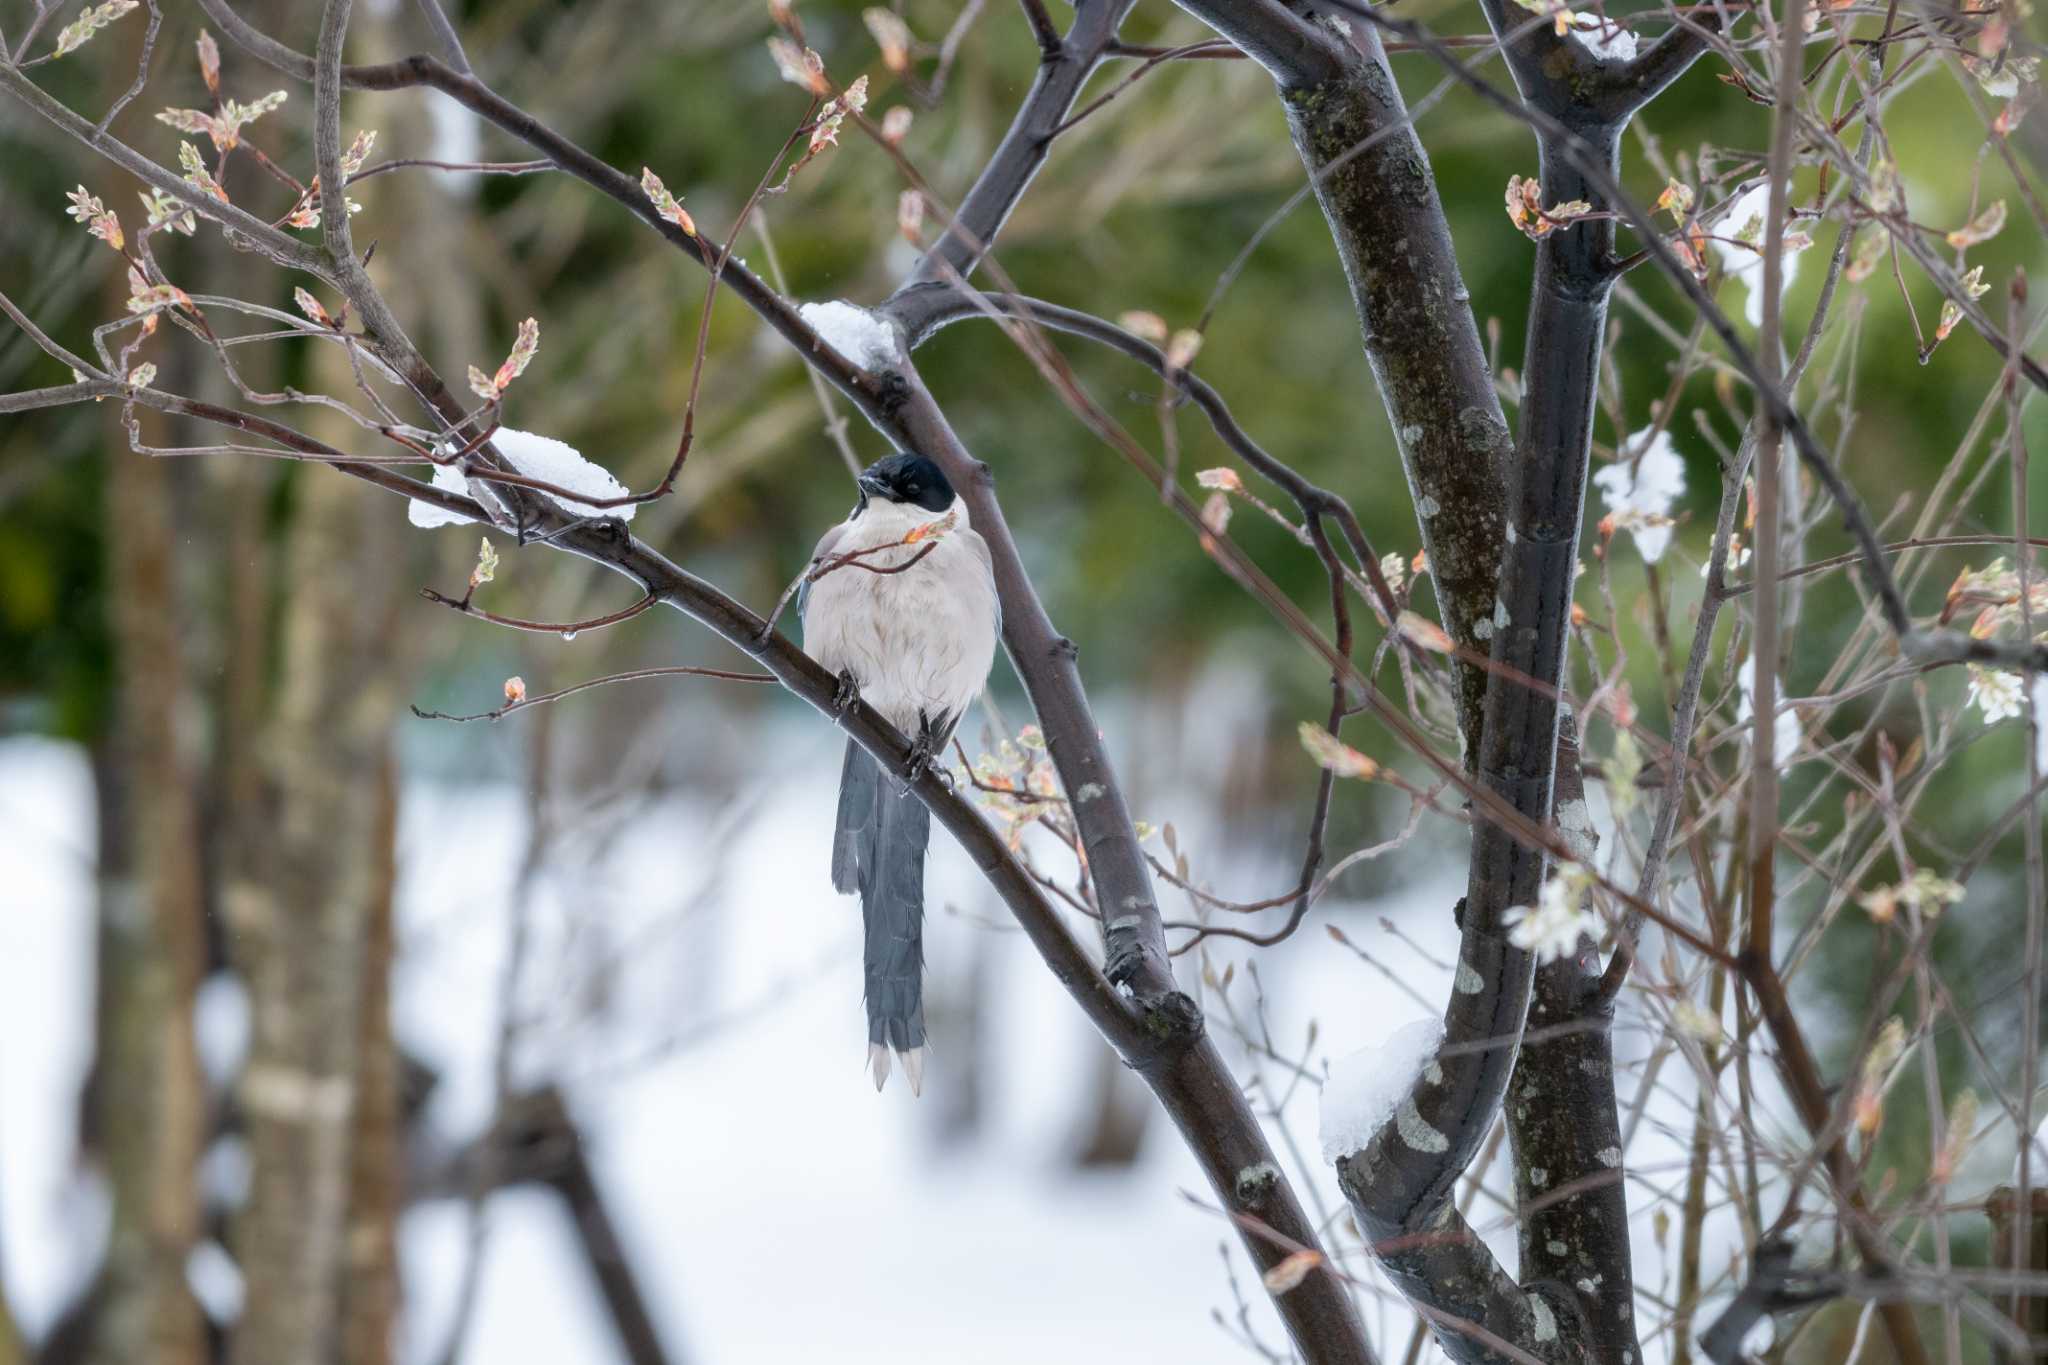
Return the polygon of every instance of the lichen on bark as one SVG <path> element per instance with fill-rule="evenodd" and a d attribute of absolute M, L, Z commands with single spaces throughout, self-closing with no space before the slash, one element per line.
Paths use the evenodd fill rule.
<path fill-rule="evenodd" d="M 1361 32 L 1361 49 L 1341 75 L 1318 85 L 1282 91 L 1292 135 L 1333 236 L 1414 503 L 1444 626 L 1456 643 L 1482 657 L 1488 648 L 1479 631 L 1491 613 L 1506 524 L 1504 489 L 1514 441 L 1499 404 L 1426 154 L 1410 125 L 1375 34 Z M 1485 670 L 1462 662 L 1456 666 L 1459 725 L 1468 758 L 1476 753 Z"/>

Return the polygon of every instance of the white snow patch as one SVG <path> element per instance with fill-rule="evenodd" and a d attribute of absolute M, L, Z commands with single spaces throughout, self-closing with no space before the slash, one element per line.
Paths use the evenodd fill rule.
<path fill-rule="evenodd" d="M 1779 709 L 1774 717 L 1774 764 L 1781 771 L 1789 768 L 1795 757 L 1802 738 L 1802 731 L 1796 711 Z M 1737 709 L 1737 722 L 1747 724 L 1754 716 L 1753 700 L 1755 683 L 1754 660 L 1752 656 L 1743 662 L 1738 671 L 1739 699 Z M 1782 685 L 1779 690 L 1782 697 Z"/>
<path fill-rule="evenodd" d="M 1646 563 L 1659 561 L 1672 541 L 1672 509 L 1685 490 L 1685 466 L 1668 429 L 1649 428 L 1631 435 L 1623 446 L 1623 453 L 1615 462 L 1595 471 L 1593 477 L 1615 528 L 1629 530 Z"/>
<path fill-rule="evenodd" d="M 1761 248 L 1762 235 L 1768 222 L 1769 184 L 1763 180 L 1732 200 L 1723 215 L 1708 228 L 1710 245 L 1721 260 L 1727 277 L 1744 281 L 1747 291 L 1745 318 L 1751 327 L 1762 326 L 1764 253 Z M 1781 293 L 1790 289 L 1798 272 L 1799 258 L 1797 252 L 1782 252 Z"/>
<path fill-rule="evenodd" d="M 408 519 L 413 526 L 425 529 L 472 523 L 475 518 L 445 510 L 435 505 L 411 498 L 408 502 Z M 434 467 L 431 480 L 434 487 L 459 496 L 468 496 L 468 482 L 459 470 L 450 465 Z"/>
<path fill-rule="evenodd" d="M 247 1056 L 251 1031 L 250 1006 L 246 988 L 239 979 L 225 971 L 208 976 L 198 988 L 194 1008 L 194 1025 L 197 1049 L 204 1074 L 216 1088 L 225 1089 L 231 1084 Z"/>
<path fill-rule="evenodd" d="M 97 904 L 93 873 L 97 827 L 91 770 L 82 747 L 42 739 L 12 738 L 0 743 L 0 1039 L 0 1184 L 0 1266 L 4 1266 L 9 1304 L 26 1338 L 39 1341 L 91 1278 L 100 1260 L 110 1209 L 103 1179 L 78 1160 L 75 1146 L 79 1095 L 92 1057 Z"/>
<path fill-rule="evenodd" d="M 559 1076 L 591 1134 L 591 1156 L 648 1282 L 680 1287 L 653 1305 L 662 1334 L 707 1359 L 900 1365 L 967 1341 L 983 1365 L 1036 1365 L 1088 1339 L 1104 1358 L 1215 1358 L 1215 1326 L 1187 1307 L 1188 1285 L 1223 1291 L 1212 1220 L 1180 1199 L 1203 1175 L 1181 1144 L 1150 1130 L 1133 1170 L 1075 1174 L 1062 1158 L 1089 1103 L 1074 1084 L 1101 1046 L 1023 938 L 937 915 L 926 939 L 934 990 L 959 989 L 986 953 L 987 1074 L 1001 1076 L 972 1135 L 936 1146 L 931 1101 L 880 1104 L 860 1068 L 860 937 L 848 903 L 826 897 L 829 840 L 789 855 L 789 829 L 829 830 L 834 796 L 828 783 L 767 783 L 759 809 L 720 790 L 648 801 L 621 838 L 560 843 L 533 891 L 534 947 L 519 987 L 519 1083 Z M 95 904 L 90 766 L 76 745 L 0 740 L 0 1035 L 0 1052 L 0 1262 L 25 1332 L 39 1339 L 98 1265 L 108 1213 L 104 1182 L 76 1162 L 76 1098 L 90 1059 Z M 496 1000 L 503 983 L 529 800 L 517 780 L 407 781 L 402 801 L 395 1022 L 406 1045 L 441 1074 L 425 1118 L 436 1144 L 472 1138 L 491 1110 Z M 465 1351 L 480 1360 L 612 1361 L 618 1351 L 558 1198 L 536 1189 L 494 1196 L 477 1310 Z M 406 1301 L 401 1360 L 428 1361 L 443 1348 L 465 1259 L 468 1212 L 459 1198 L 414 1206 L 401 1224 Z M 1400 1011 L 1319 1011 L 1316 1005 L 1360 988 L 1356 962 L 1333 953 L 1295 955 L 1271 1004 L 1274 1030 L 1296 1037 L 1321 1012 L 1324 1040 L 1341 1056 L 1405 1022 Z M 1425 875 L 1391 902 L 1348 901 L 1343 914 L 1389 913 L 1418 940 L 1403 970 L 1432 999 L 1448 991 L 1458 948 L 1447 882 Z M 1234 715 L 1257 737 L 1257 672 L 1228 660 L 1194 691 L 1184 715 L 1129 694 L 1103 720 L 1170 753 L 1188 715 Z M 1216 788 L 1235 748 L 1184 756 L 1207 785 L 1161 773 L 1154 787 L 1191 793 L 1174 813 L 1184 841 L 1208 846 L 1242 824 L 1194 795 Z M 844 745 L 830 730 L 792 718 L 749 735 L 765 771 L 830 771 Z M 806 1314 L 773 1312 L 790 1227 L 800 1223 L 835 1271 L 808 1284 Z M 930 904 L 991 905 L 978 873 L 953 840 L 933 842 Z M 206 1187 L 238 1203 L 248 1157 L 238 1144 L 215 1144 Z M 1035 1270 L 1020 1280 L 1016 1257 L 930 1256 L 931 1245 L 971 1245 L 993 1225 Z M 1298 851 L 1270 848 L 1254 830 L 1232 849 L 1277 880 Z M 1299 1087 L 1281 1123 L 1313 1144 L 1316 1096 Z M 1644 1209 L 1634 1221 L 1643 1283 L 1655 1284 L 1657 1254 Z M 1705 1257 L 1741 1247 L 1732 1216 L 1709 1227 Z M 1150 1247 L 1157 1274 L 1119 1278 L 1135 1244 Z M 1280 1338 L 1281 1323 L 1260 1294 L 1251 1309 L 1260 1336 Z M 1483 1234 L 1503 1262 L 1514 1255 L 1513 1224 Z M 1645 1125 L 1646 1162 L 1683 1160 Z M 678 743 L 720 752 L 702 726 L 677 729 Z M 734 1123 L 702 1123 L 707 1096 L 730 1108 Z M 775 1178 L 800 1165 L 817 1181 Z M 1688 1120 L 1689 1092 L 1671 1103 Z"/>
<path fill-rule="evenodd" d="M 1336 1064 L 1321 1091 L 1320 1134 L 1324 1157 L 1329 1162 L 1363 1149 L 1407 1096 L 1443 1041 L 1442 1019 L 1431 1017 L 1413 1021 L 1393 1033 L 1384 1044 L 1359 1050 Z"/>
<path fill-rule="evenodd" d="M 2028 1172 L 2030 1187 L 2037 1189 L 2048 1188 L 2048 1117 L 2044 1117 L 2034 1133 L 2032 1144 L 2033 1149 Z M 2020 1160 L 2016 1154 L 2011 1175 L 2011 1184 L 2018 1185 L 2021 1179 Z"/>
<path fill-rule="evenodd" d="M 1638 50 L 1637 37 L 1633 31 L 1610 21 L 1571 27 L 1568 35 L 1601 62 L 1629 62 L 1635 59 Z"/>
<path fill-rule="evenodd" d="M 519 473 L 597 500 L 623 496 L 630 491 L 606 470 L 584 458 L 578 451 L 562 442 L 547 437 L 503 427 L 492 438 L 493 445 Z M 612 515 L 629 522 L 638 508 L 631 504 L 606 509 L 579 500 L 549 497 L 565 510 L 576 515 Z"/>
<path fill-rule="evenodd" d="M 252 1162 L 246 1144 L 241 1138 L 232 1135 L 219 1138 L 205 1151 L 199 1167 L 201 1189 L 211 1202 L 232 1209 L 239 1209 L 246 1200 L 252 1180 Z"/>
<path fill-rule="evenodd" d="M 223 1325 L 238 1322 L 245 1299 L 245 1279 L 232 1258 L 217 1241 L 208 1240 L 195 1246 L 188 1256 L 185 1268 L 187 1284 L 212 1322 Z"/>
<path fill-rule="evenodd" d="M 433 159 L 455 163 L 475 163 L 481 159 L 481 119 L 471 110 L 450 100 L 432 100 L 425 103 L 432 128 L 430 146 Z M 472 171 L 442 172 L 441 185 L 466 195 L 473 194 L 481 178 L 479 173 Z"/>
<path fill-rule="evenodd" d="M 1766 1314 L 1750 1328 L 1742 1339 L 1741 1354 L 1745 1359 L 1761 1359 L 1776 1343 L 1775 1325 L 1770 1315 Z"/>
<path fill-rule="evenodd" d="M 893 325 L 875 313 L 844 301 L 801 304 L 798 315 L 834 350 L 854 363 L 868 369 L 892 367 L 900 357 L 899 341 Z"/>
<path fill-rule="evenodd" d="M 2037 676 L 2032 685 L 2032 699 L 2036 732 L 2036 766 L 2042 772 L 2048 772 L 2048 676 Z"/>
<path fill-rule="evenodd" d="M 511 428 L 500 428 L 492 435 L 492 444 L 515 472 L 586 497 L 600 500 L 621 497 L 630 491 L 609 472 L 586 459 L 579 451 L 559 440 Z M 409 503 L 408 516 L 413 525 L 426 528 L 471 522 L 475 519 L 414 500 Z M 615 516 L 629 522 L 638 510 L 632 503 L 605 508 L 571 498 L 543 494 L 569 514 L 585 516 Z M 435 487 L 469 496 L 468 480 L 452 466 L 436 466 L 432 481 Z"/>

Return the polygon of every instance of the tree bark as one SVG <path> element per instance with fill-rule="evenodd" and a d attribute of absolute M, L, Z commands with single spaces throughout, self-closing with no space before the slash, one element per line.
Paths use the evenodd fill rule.
<path fill-rule="evenodd" d="M 335 1349 L 351 1212 L 350 1191 L 366 1004 L 383 994 L 366 969 L 371 927 L 388 909 L 388 742 L 399 694 L 387 647 L 394 625 L 390 569 L 400 558 L 398 522 L 350 481 L 305 479 L 289 541 L 282 674 L 274 713 L 265 728 L 264 784 L 271 811 L 269 843 L 255 851 L 224 897 L 236 951 L 249 980 L 254 1026 L 251 1055 L 240 1085 L 253 1169 L 250 1198 L 238 1228 L 237 1250 L 248 1287 L 245 1310 L 233 1344 L 233 1359 L 246 1365 L 323 1365 Z"/>
<path fill-rule="evenodd" d="M 357 1100 L 353 1120 L 346 1252 L 343 1265 L 341 1359 L 344 1365 L 390 1365 L 395 1359 L 395 1338 L 400 1302 L 396 1225 L 403 1200 L 405 1147 L 399 1060 L 391 1023 L 391 973 L 395 958 L 395 909 L 398 778 L 396 762 L 387 751 L 378 777 L 374 829 L 368 854 L 374 861 L 374 884 L 365 931 L 356 1061 Z"/>
<path fill-rule="evenodd" d="M 1411 125 L 1376 33 L 1369 29 L 1341 74 L 1318 85 L 1281 88 L 1293 137 L 1332 234 L 1360 323 L 1367 356 L 1392 428 L 1418 519 L 1444 627 L 1469 657 L 1485 655 L 1504 538 L 1511 443 L 1426 154 Z M 1477 752 L 1486 679 L 1485 670 L 1463 660 L 1456 665 L 1459 729 L 1469 769 Z"/>
<path fill-rule="evenodd" d="M 1519 1219 L 1519 1275 L 1525 1283 L 1547 1283 L 1576 1299 L 1586 1357 L 1600 1365 L 1631 1365 L 1641 1357 L 1634 1319 L 1633 1265 L 1613 1050 L 1614 999 L 1602 989 L 1604 964 L 1589 945 L 1585 951 L 1538 968 L 1523 1041 L 1504 1105 L 1513 1154 Z M 1575 727 L 1566 715 L 1559 750 L 1556 803 L 1560 810 L 1585 799 Z M 1581 858 L 1593 854 L 1589 834 Z"/>
<path fill-rule="evenodd" d="M 97 768 L 100 808 L 98 1046 L 88 1102 L 89 1139 L 102 1155 L 112 1194 L 112 1223 L 91 1321 L 87 1359 L 95 1365 L 124 1365 L 141 1359 L 168 1365 L 201 1365 L 205 1351 L 201 1313 L 185 1282 L 185 1263 L 202 1230 L 196 1167 L 204 1137 L 205 1109 L 192 1012 L 204 958 L 203 897 L 193 782 L 179 739 L 191 698 L 179 638 L 181 612 L 175 589 L 172 465 L 127 459 L 109 473 L 106 496 L 113 628 L 119 681 L 112 741 Z M 126 433 L 110 433 L 109 449 L 125 447 Z M 138 414 L 145 428 L 165 425 L 150 414 Z"/>

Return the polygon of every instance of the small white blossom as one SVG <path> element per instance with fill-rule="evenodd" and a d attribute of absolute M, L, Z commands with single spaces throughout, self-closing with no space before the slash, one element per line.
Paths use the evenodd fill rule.
<path fill-rule="evenodd" d="M 1602 522 L 1602 531 L 1629 530 L 1645 562 L 1656 563 L 1668 548 L 1672 534 L 1672 509 L 1685 490 L 1685 466 L 1668 431 L 1651 428 L 1633 434 L 1624 445 L 1622 457 L 1592 474 L 1609 514 Z"/>
<path fill-rule="evenodd" d="M 1880 887 L 1860 897 L 1858 902 L 1878 923 L 1890 922 L 1900 905 L 1908 906 L 1925 916 L 1938 916 L 1946 906 L 1956 904 L 1964 898 L 1965 889 L 1960 883 L 1942 877 L 1930 868 L 1920 867 L 1908 879 L 1895 885 Z"/>
<path fill-rule="evenodd" d="M 1732 574 L 1747 566 L 1751 558 L 1751 549 L 1743 543 L 1739 534 L 1731 534 L 1728 555 L 1723 574 Z M 1703 579 L 1709 577 L 1712 566 L 1712 558 L 1711 553 L 1706 560 L 1701 563 L 1700 574 Z"/>
<path fill-rule="evenodd" d="M 1678 1031 L 1703 1042 L 1718 1042 L 1724 1034 L 1718 1016 L 1688 998 L 1679 1001 L 1674 1007 L 1672 1013 L 1672 1024 Z"/>
<path fill-rule="evenodd" d="M 1598 920 L 1585 906 L 1585 894 L 1593 879 L 1579 864 L 1568 862 L 1560 864 L 1553 875 L 1542 884 L 1535 907 L 1512 907 L 1504 913 L 1503 920 L 1509 927 L 1509 939 L 1515 946 L 1534 953 L 1539 963 L 1569 957 L 1576 952 L 1581 937 L 1598 932 Z"/>
<path fill-rule="evenodd" d="M 1989 724 L 2021 715 L 2022 689 L 2018 674 L 2000 669 L 1989 669 L 1970 664 L 1968 668 L 1968 700 L 1982 709 L 1984 722 Z"/>
<path fill-rule="evenodd" d="M 1720 257 L 1727 278 L 1744 281 L 1747 289 L 1745 319 L 1753 328 L 1762 326 L 1764 254 L 1760 246 L 1768 215 L 1769 182 L 1764 180 L 1735 198 L 1717 221 L 1709 228 L 1711 249 Z M 1797 249 L 1807 244 L 1788 232 L 1781 242 L 1781 292 L 1791 289 L 1798 267 Z"/>

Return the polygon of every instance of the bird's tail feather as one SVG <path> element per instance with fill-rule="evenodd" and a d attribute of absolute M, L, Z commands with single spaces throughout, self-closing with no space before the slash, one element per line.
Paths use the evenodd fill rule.
<path fill-rule="evenodd" d="M 873 864 L 879 827 L 880 803 L 883 786 L 881 769 L 873 758 L 849 739 L 843 764 L 832 859 L 832 876 L 835 889 L 844 895 L 863 890 L 861 866 Z"/>
<path fill-rule="evenodd" d="M 865 930 L 865 994 L 870 1036 L 869 1063 L 879 1090 L 888 1077 L 892 1052 L 901 1058 L 914 1094 L 921 1090 L 926 1040 L 922 1004 L 922 939 L 924 867 L 930 824 L 927 807 L 881 771 L 873 758 L 850 741 L 843 769 L 833 860 L 834 885 L 842 892 L 860 892 Z"/>

